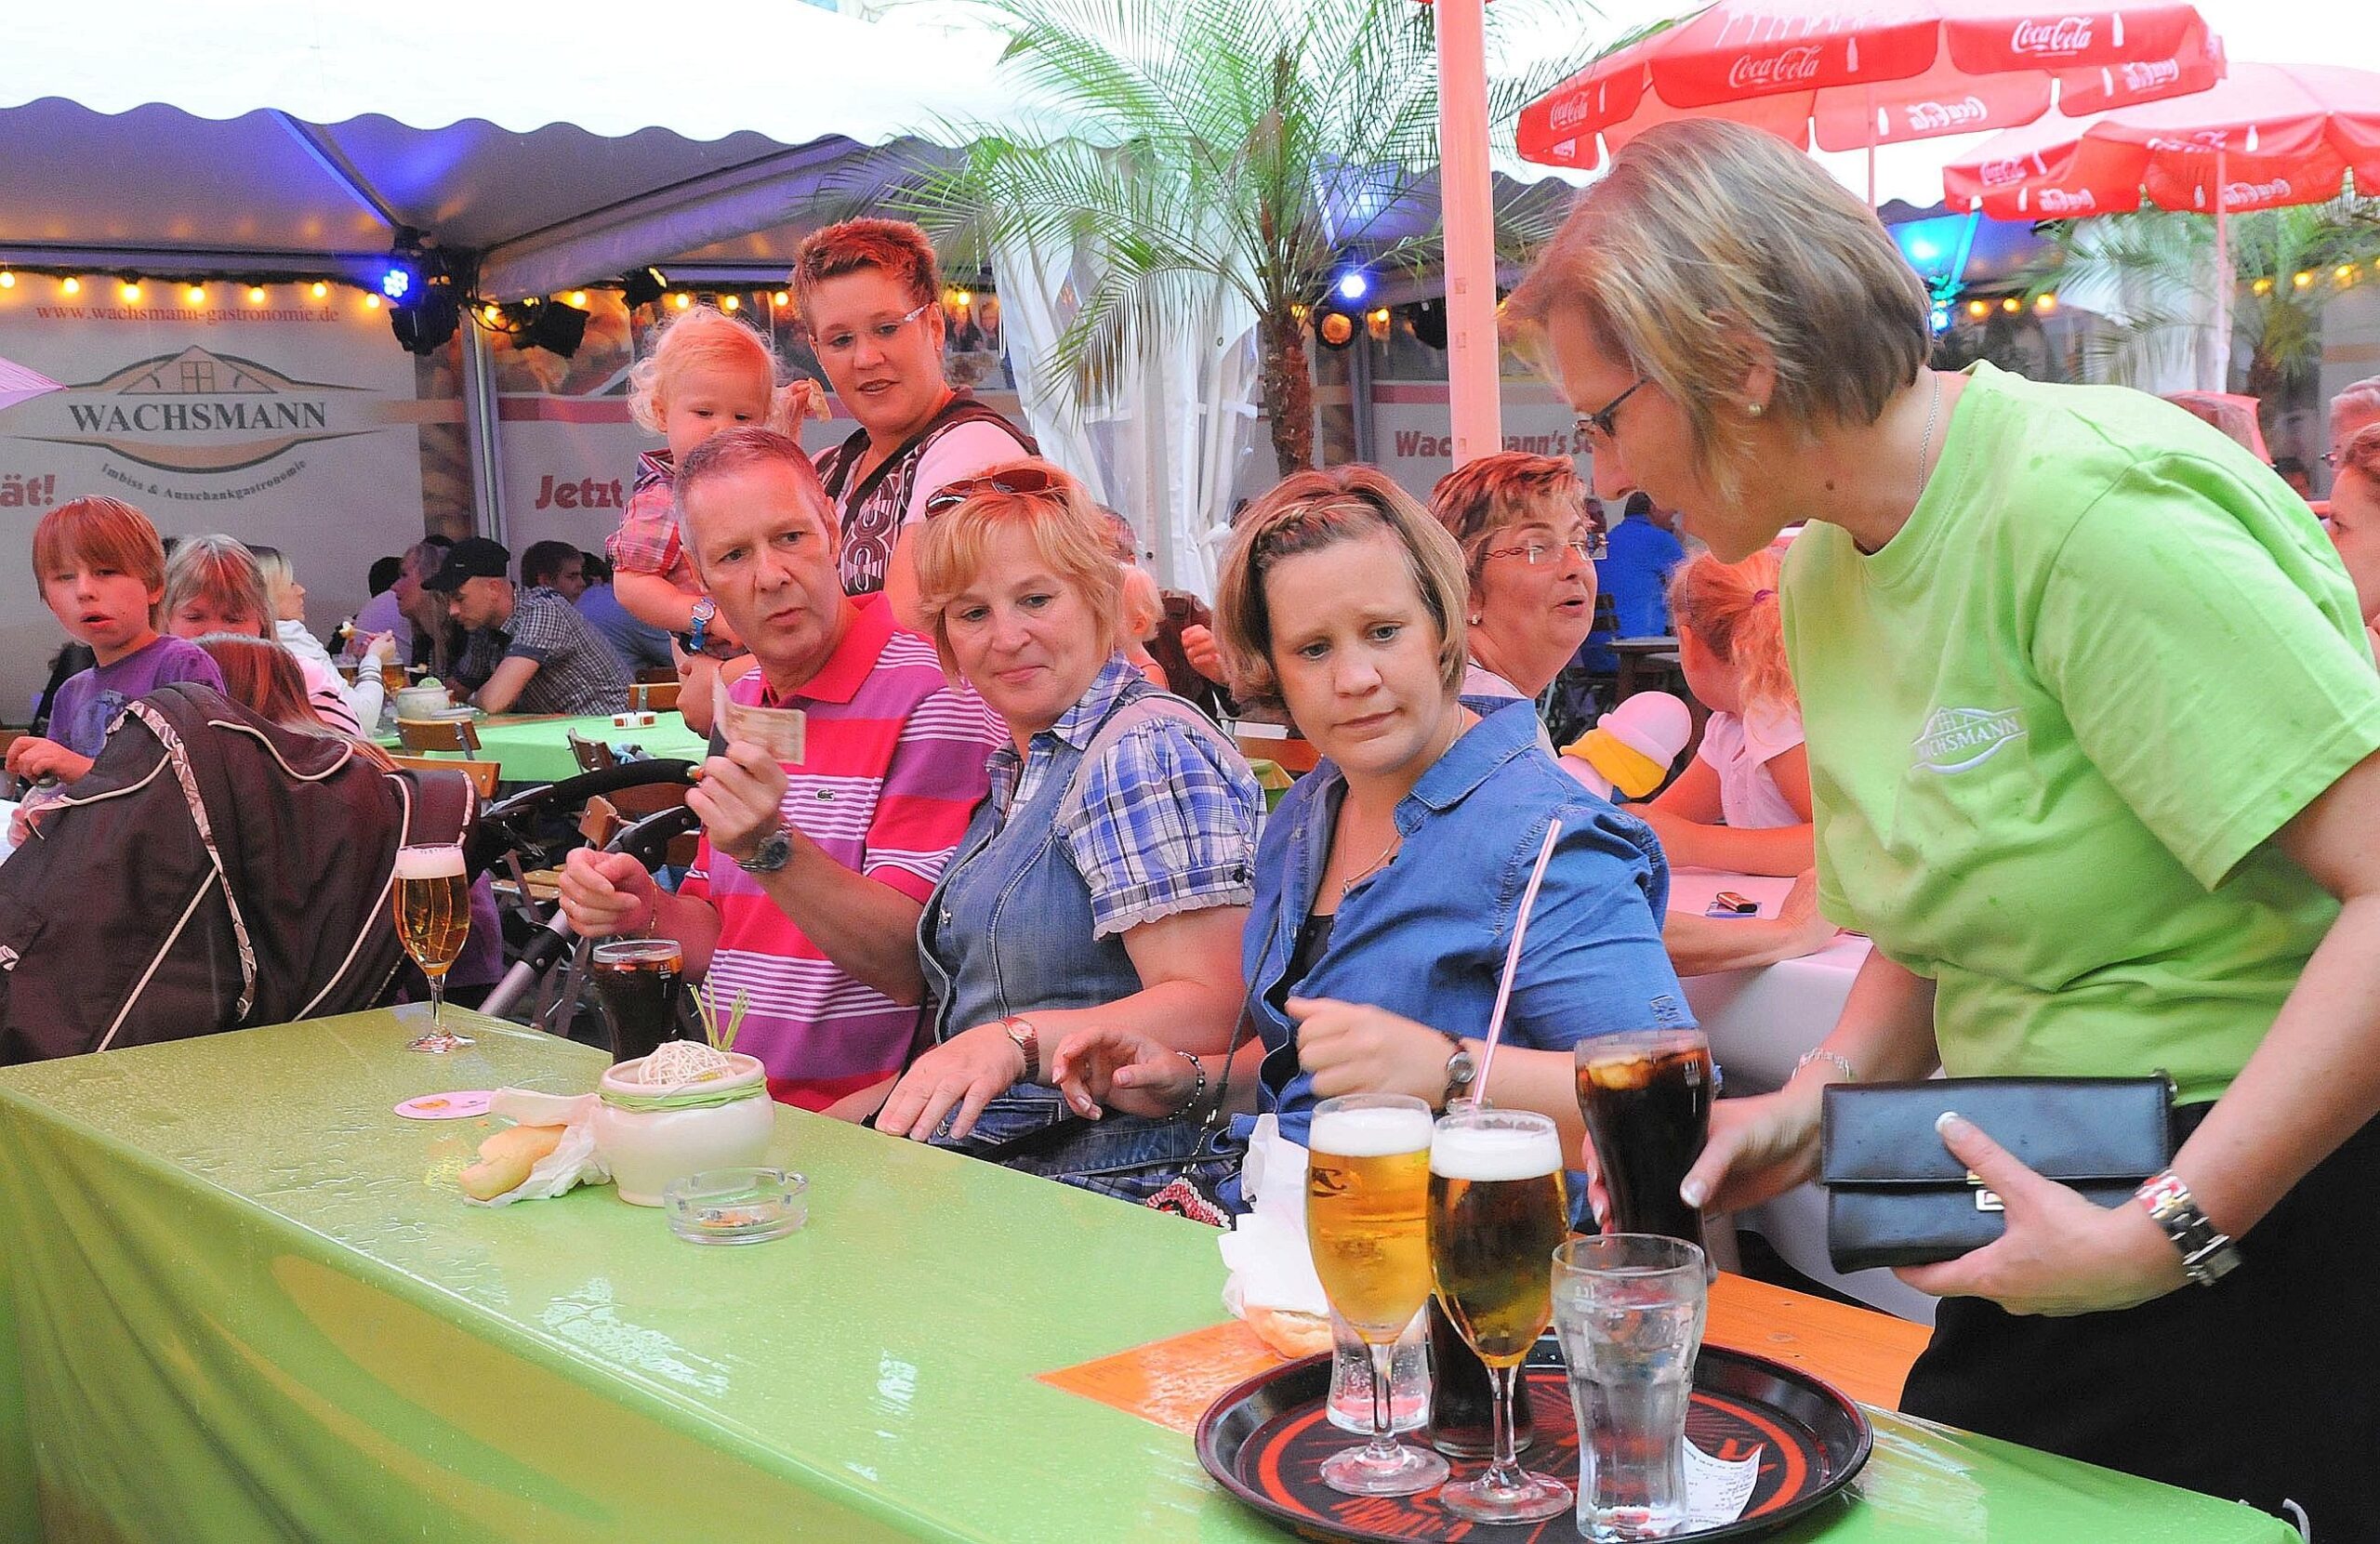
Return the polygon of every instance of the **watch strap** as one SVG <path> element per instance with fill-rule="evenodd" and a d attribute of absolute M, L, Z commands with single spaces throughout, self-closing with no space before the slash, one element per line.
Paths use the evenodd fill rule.
<path fill-rule="evenodd" d="M 1461 1036 L 1447 1032 L 1445 1036 L 1450 1048 L 1446 1065 L 1447 1078 L 1443 1107 L 1450 1110 L 1457 1101 L 1472 1098 L 1477 1072 L 1476 1062 Z"/>
<path fill-rule="evenodd" d="M 999 1021 L 1003 1032 L 1023 1053 L 1025 1062 L 1025 1082 L 1039 1084 L 1041 1076 L 1038 1030 L 1028 1020 L 1012 1014 Z"/>
<path fill-rule="evenodd" d="M 2193 1283 L 2210 1287 L 2240 1264 L 2240 1256 L 2234 1241 L 2215 1228 L 2198 1205 L 2183 1181 L 2170 1168 L 2146 1180 L 2134 1194 L 2181 1253 L 2185 1273 Z"/>

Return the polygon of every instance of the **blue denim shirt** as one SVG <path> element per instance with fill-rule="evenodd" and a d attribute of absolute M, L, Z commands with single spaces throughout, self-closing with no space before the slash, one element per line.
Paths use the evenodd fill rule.
<path fill-rule="evenodd" d="M 1425 772 L 1393 814 L 1404 843 L 1389 865 L 1353 887 L 1339 906 L 1328 949 L 1293 995 L 1372 1004 L 1452 1034 L 1484 1036 L 1520 902 L 1551 818 L 1564 827 L 1533 911 L 1507 1011 L 1504 1037 L 1510 1046 L 1563 1050 L 1593 1035 L 1694 1023 L 1660 938 L 1669 876 L 1650 827 L 1586 792 L 1540 746 L 1534 713 L 1500 710 L 1473 726 Z M 1300 929 L 1313 907 L 1345 783 L 1328 759 L 1293 787 L 1267 824 L 1259 850 L 1255 900 L 1243 944 L 1250 1011 L 1266 1048 L 1259 1108 L 1276 1112 L 1283 1135 L 1304 1144 L 1316 1099 L 1310 1077 L 1297 1063 L 1294 1027 L 1276 1005 Z"/>

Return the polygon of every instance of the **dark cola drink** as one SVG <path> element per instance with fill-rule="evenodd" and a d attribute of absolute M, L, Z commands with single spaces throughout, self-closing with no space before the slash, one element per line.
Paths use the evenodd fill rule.
<path fill-rule="evenodd" d="M 1434 1293 L 1427 1304 L 1431 1372 L 1431 1442 L 1437 1450 L 1452 1457 L 1486 1458 L 1493 1453 L 1493 1389 L 1487 1365 L 1466 1342 Z M 1515 1392 L 1514 1418 L 1514 1452 L 1526 1451 L 1534 1441 L 1532 1418 L 1525 1388 Z"/>
<path fill-rule="evenodd" d="M 665 939 L 616 939 L 599 943 L 591 952 L 589 978 L 611 1034 L 615 1063 L 643 1058 L 678 1034 L 677 996 L 683 972 L 682 953 L 677 942 Z"/>
<path fill-rule="evenodd" d="M 1605 1036 L 1580 1042 L 1576 1049 L 1576 1088 L 1580 1105 L 1609 1204 L 1605 1232 L 1662 1234 L 1703 1246 L 1700 1213 L 1679 1199 L 1679 1185 L 1707 1142 L 1713 1086 L 1712 1062 L 1707 1040 L 1699 1031 L 1669 1029 Z"/>

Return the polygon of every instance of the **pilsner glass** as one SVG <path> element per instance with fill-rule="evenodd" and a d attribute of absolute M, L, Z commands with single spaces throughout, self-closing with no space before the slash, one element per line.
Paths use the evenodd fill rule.
<path fill-rule="evenodd" d="M 432 1000 L 432 1028 L 407 1045 L 409 1050 L 437 1054 L 474 1043 L 470 1037 L 451 1034 L 443 1025 L 443 980 L 463 948 L 469 928 L 469 887 L 461 847 L 451 845 L 403 847 L 396 854 L 393 886 L 396 930 L 400 943 L 428 980 Z"/>
<path fill-rule="evenodd" d="M 1513 1403 L 1522 1364 L 1551 1319 L 1552 1254 L 1567 1234 L 1562 1145 L 1554 1122 L 1532 1112 L 1473 1108 L 1448 1115 L 1436 1123 L 1429 1157 L 1429 1257 L 1437 1297 L 1462 1338 L 1487 1365 L 1493 1383 L 1494 1454 L 1488 1470 L 1476 1480 L 1445 1488 L 1438 1498 L 1449 1512 L 1483 1524 L 1527 1522 L 1554 1516 L 1572 1505 L 1572 1491 L 1560 1480 L 1525 1471 L 1518 1465 L 1513 1428 Z"/>
<path fill-rule="evenodd" d="M 1445 1480 L 1448 1466 L 1437 1454 L 1398 1444 L 1392 1433 L 1392 1361 L 1395 1343 L 1430 1292 L 1426 1213 L 1432 1137 L 1430 1110 L 1421 1100 L 1397 1095 L 1357 1095 L 1327 1100 L 1316 1106 L 1309 1134 L 1306 1223 L 1316 1270 L 1331 1305 L 1367 1344 L 1372 1364 L 1370 1442 L 1333 1455 L 1321 1465 L 1321 1477 L 1332 1488 L 1350 1495 L 1403 1496 L 1426 1490 Z"/>

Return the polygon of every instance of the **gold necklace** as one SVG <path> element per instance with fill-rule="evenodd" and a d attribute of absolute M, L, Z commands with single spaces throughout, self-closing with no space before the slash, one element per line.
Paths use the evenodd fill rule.
<path fill-rule="evenodd" d="M 1342 882 L 1339 892 L 1339 904 L 1343 906 L 1348 893 L 1354 885 L 1368 878 L 1388 864 L 1401 846 L 1402 832 L 1393 831 L 1390 840 L 1376 858 L 1364 868 Z"/>

